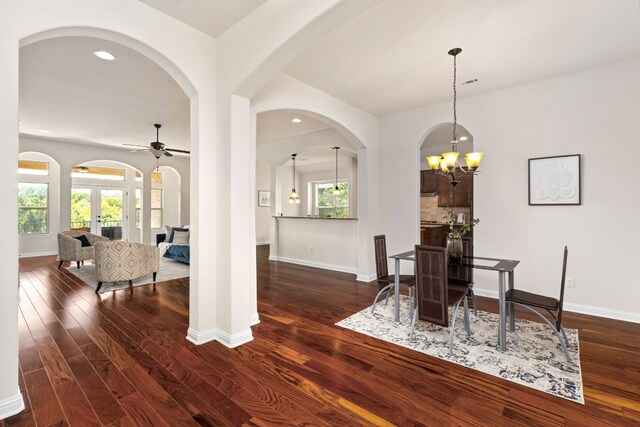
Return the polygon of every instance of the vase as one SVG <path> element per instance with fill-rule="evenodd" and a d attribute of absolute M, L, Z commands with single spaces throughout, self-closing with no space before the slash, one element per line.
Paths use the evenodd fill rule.
<path fill-rule="evenodd" d="M 453 232 L 455 233 L 449 233 L 447 240 L 447 252 L 450 263 L 460 263 L 463 253 L 463 244 L 461 236 L 459 233 Z"/>

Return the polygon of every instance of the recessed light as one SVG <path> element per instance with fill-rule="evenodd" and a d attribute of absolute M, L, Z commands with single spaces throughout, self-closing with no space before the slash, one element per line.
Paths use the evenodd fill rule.
<path fill-rule="evenodd" d="M 111 61 L 115 60 L 115 56 L 109 52 L 100 50 L 98 51 L 93 51 L 94 55 L 101 59 L 109 61 Z"/>
<path fill-rule="evenodd" d="M 50 134 L 51 132 L 47 130 L 42 129 L 38 131 L 42 133 L 45 134 Z"/>
<path fill-rule="evenodd" d="M 302 121 L 303 120 L 297 117 L 295 118 L 293 118 L 292 121 L 294 123 L 301 123 Z"/>
<path fill-rule="evenodd" d="M 466 136 L 461 136 L 460 139 L 460 141 L 464 141 L 468 140 L 468 137 Z"/>

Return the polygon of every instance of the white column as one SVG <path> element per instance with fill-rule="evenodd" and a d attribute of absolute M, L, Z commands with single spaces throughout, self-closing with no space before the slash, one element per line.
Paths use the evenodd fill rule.
<path fill-rule="evenodd" d="M 357 280 L 365 282 L 373 280 L 375 276 L 372 251 L 373 245 L 373 232 L 377 219 L 376 213 L 378 205 L 377 204 L 377 162 L 374 158 L 374 150 L 370 149 L 362 148 L 358 150 L 358 261 Z"/>
<path fill-rule="evenodd" d="M 274 217 L 282 211 L 281 202 L 282 204 L 282 196 L 280 178 L 278 171 L 280 169 L 275 165 L 270 165 L 270 172 L 271 176 L 270 183 L 270 189 L 272 198 L 271 203 L 270 234 L 270 251 L 269 260 L 277 260 L 278 256 L 278 220 Z"/>
<path fill-rule="evenodd" d="M 218 283 L 226 298 L 219 300 L 220 308 L 219 341 L 230 347 L 235 347 L 253 339 L 250 327 L 252 320 L 257 322 L 255 219 L 255 144 L 251 137 L 251 116 L 249 99 L 231 94 L 230 99 L 229 133 L 230 151 L 229 201 L 230 213 L 230 282 Z"/>
<path fill-rule="evenodd" d="M 0 420 L 23 410 L 24 404 L 18 385 L 18 255 L 19 251 L 18 230 L 17 199 L 18 176 L 17 169 L 19 147 L 18 102 L 18 40 L 8 36 L 0 38 L 0 94 L 0 132 L 3 154 L 0 158 L 0 197 L 6 204 L 0 211 L 0 222 L 7 228 L 3 240 L 3 255 L 0 259 L 0 275 L 2 282 L 0 289 L 0 336 L 2 340 L 0 347 Z"/>
<path fill-rule="evenodd" d="M 142 215 L 141 238 L 142 243 L 149 245 L 155 245 L 155 241 L 152 241 L 151 218 L 151 174 L 155 169 L 151 170 L 145 170 L 141 171 L 143 175 L 142 190 Z"/>
<path fill-rule="evenodd" d="M 225 250 L 218 251 L 221 242 L 224 242 L 224 233 L 218 233 L 220 216 L 220 212 L 227 207 L 219 199 L 220 193 L 218 185 L 219 166 L 216 133 L 216 102 L 214 94 L 200 93 L 190 99 L 191 113 L 190 200 L 190 224 L 191 228 L 190 241 L 190 302 L 189 325 L 187 339 L 196 344 L 202 344 L 217 338 L 217 287 L 220 282 L 219 257 L 224 257 Z"/>
<path fill-rule="evenodd" d="M 72 186 L 71 169 L 72 165 L 66 162 L 63 162 L 58 159 L 60 168 L 59 185 L 59 230 L 61 231 L 70 229 L 71 217 L 71 194 Z"/>

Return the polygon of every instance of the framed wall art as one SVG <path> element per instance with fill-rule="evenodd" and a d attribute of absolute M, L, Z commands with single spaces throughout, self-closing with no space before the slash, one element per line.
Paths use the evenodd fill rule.
<path fill-rule="evenodd" d="M 535 158 L 529 159 L 528 164 L 528 194 L 529 205 L 534 206 L 567 205 L 581 205 L 581 155 L 580 154 L 569 155 Z"/>
<path fill-rule="evenodd" d="M 261 207 L 270 207 L 271 205 L 271 196 L 270 191 L 259 190 L 258 193 L 258 206 Z"/>

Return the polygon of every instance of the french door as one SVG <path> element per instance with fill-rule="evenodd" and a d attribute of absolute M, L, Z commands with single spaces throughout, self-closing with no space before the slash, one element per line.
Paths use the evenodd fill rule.
<path fill-rule="evenodd" d="M 72 187 L 71 198 L 71 229 L 78 230 L 83 230 L 115 240 L 127 240 L 126 213 L 126 192 L 124 188 L 93 186 Z"/>

